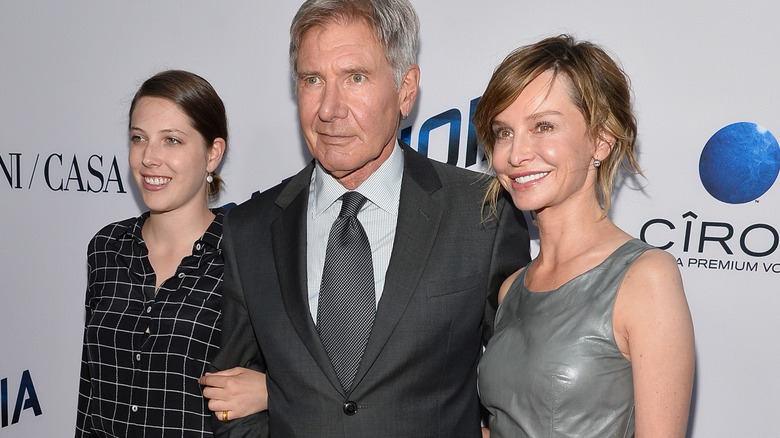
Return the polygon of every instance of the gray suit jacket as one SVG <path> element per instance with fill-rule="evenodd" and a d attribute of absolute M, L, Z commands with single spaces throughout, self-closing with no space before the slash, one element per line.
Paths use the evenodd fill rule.
<path fill-rule="evenodd" d="M 396 235 L 383 291 L 367 346 L 350 393 L 345 394 L 321 342 L 308 306 L 306 272 L 306 211 L 313 162 L 296 175 L 228 212 L 225 222 L 224 249 L 226 268 L 223 296 L 223 349 L 212 364 L 218 369 L 250 364 L 268 371 L 269 412 L 224 424 L 216 423 L 216 436 L 262 436 L 269 424 L 272 437 L 480 437 L 480 410 L 476 387 L 476 368 L 484 341 L 492 327 L 498 288 L 506 277 L 529 261 L 528 231 L 521 213 L 503 199 L 499 202 L 499 220 L 482 222 L 480 213 L 487 180 L 479 174 L 430 160 L 403 144 L 405 162 Z"/>

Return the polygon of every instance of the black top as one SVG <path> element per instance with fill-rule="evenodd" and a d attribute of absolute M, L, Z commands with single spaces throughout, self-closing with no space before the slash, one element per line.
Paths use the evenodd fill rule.
<path fill-rule="evenodd" d="M 108 225 L 95 235 L 88 245 L 88 284 L 86 298 L 86 319 L 79 394 L 76 436 L 159 437 L 182 437 L 211 436 L 210 414 L 198 380 L 219 349 L 221 328 L 220 293 L 216 289 L 223 279 L 224 265 L 221 246 L 224 211 L 214 210 L 216 217 L 202 237 L 194 243 L 192 254 L 183 258 L 174 275 L 163 282 L 155 292 L 156 279 L 141 231 L 148 214 Z"/>

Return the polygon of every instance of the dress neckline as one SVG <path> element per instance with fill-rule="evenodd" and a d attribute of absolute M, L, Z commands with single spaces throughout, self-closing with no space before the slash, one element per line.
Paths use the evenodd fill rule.
<path fill-rule="evenodd" d="M 553 293 L 565 287 L 589 273 L 602 267 L 617 256 L 624 248 L 640 239 L 632 238 L 622 244 L 611 253 L 603 260 L 595 266 L 573 277 L 554 289 L 542 291 L 533 291 L 528 288 L 525 281 L 528 270 L 535 261 L 535 259 L 528 263 L 528 264 L 520 276 L 519 280 L 521 289 L 533 295 L 540 295 Z"/>

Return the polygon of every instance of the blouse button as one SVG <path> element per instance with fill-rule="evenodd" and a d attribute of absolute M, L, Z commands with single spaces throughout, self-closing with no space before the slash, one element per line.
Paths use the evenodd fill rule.
<path fill-rule="evenodd" d="M 141 359 L 141 355 L 142 354 L 138 353 L 136 355 L 136 360 L 140 361 Z"/>
<path fill-rule="evenodd" d="M 146 312 L 149 313 L 152 311 L 152 306 L 148 306 L 150 307 L 147 307 Z"/>
<path fill-rule="evenodd" d="M 196 249 L 199 250 L 201 250 L 202 246 L 202 244 L 201 243 L 197 243 L 196 245 Z"/>
<path fill-rule="evenodd" d="M 133 405 L 131 408 L 131 409 L 133 412 L 137 412 L 138 411 L 138 407 L 137 405 Z"/>
<path fill-rule="evenodd" d="M 183 273 L 179 273 L 178 276 L 178 277 L 183 279 L 185 276 L 186 275 L 182 272 Z"/>

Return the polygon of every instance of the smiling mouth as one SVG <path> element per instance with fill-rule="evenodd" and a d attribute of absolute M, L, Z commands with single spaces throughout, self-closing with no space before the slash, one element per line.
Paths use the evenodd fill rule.
<path fill-rule="evenodd" d="M 537 173 L 529 175 L 518 177 L 513 180 L 518 183 L 523 184 L 542 178 L 548 174 L 550 173 L 548 172 L 539 172 L 541 173 Z"/>
<path fill-rule="evenodd" d="M 144 182 L 147 184 L 154 186 L 160 186 L 166 184 L 171 181 L 171 178 L 159 177 L 144 177 Z"/>

